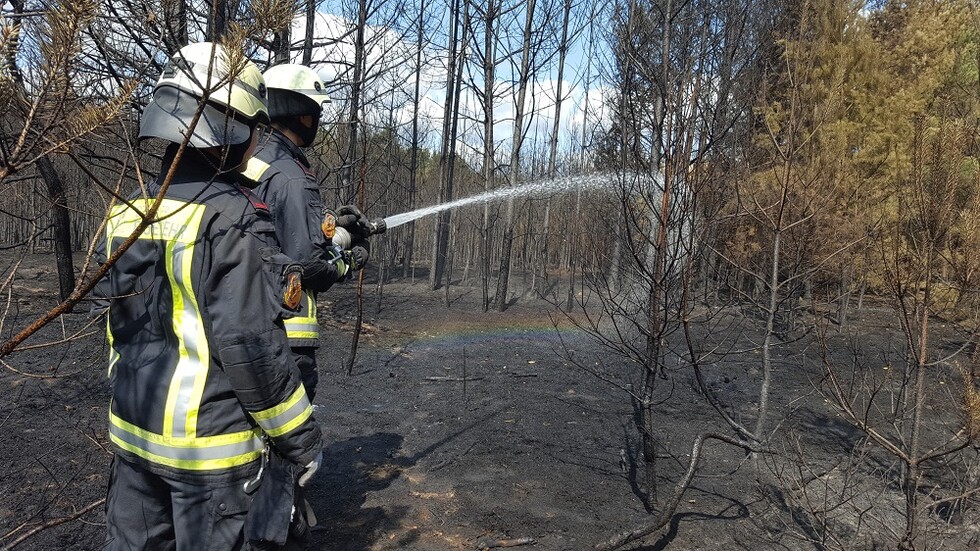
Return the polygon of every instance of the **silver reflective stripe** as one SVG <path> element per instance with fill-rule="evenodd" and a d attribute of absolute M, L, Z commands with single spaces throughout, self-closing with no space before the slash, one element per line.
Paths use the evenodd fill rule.
<path fill-rule="evenodd" d="M 207 358 L 209 351 L 208 344 L 203 333 L 203 323 L 198 312 L 195 298 L 192 294 L 191 281 L 185 281 L 185 269 L 189 268 L 193 255 L 193 246 L 178 242 L 171 242 L 172 250 L 172 291 L 180 294 L 179 304 L 182 310 L 173 312 L 174 329 L 177 334 L 180 351 L 180 358 L 174 376 L 175 380 L 171 387 L 176 394 L 173 411 L 172 437 L 181 437 L 193 435 L 197 426 L 187 427 L 188 420 L 196 425 L 197 410 L 200 400 L 195 391 L 201 377 L 206 377 L 209 362 Z"/>
<path fill-rule="evenodd" d="M 116 363 L 120 358 L 120 356 L 114 347 L 114 342 L 109 315 L 106 318 L 106 331 L 109 348 L 109 353 L 108 376 L 111 377 L 113 368 Z M 108 243 L 106 247 L 109 247 Z"/>
<path fill-rule="evenodd" d="M 286 400 L 271 408 L 251 413 L 252 417 L 269 436 L 278 437 L 291 431 L 302 425 L 312 415 L 312 407 L 306 394 L 304 385 L 299 384 L 296 389 Z"/>
<path fill-rule="evenodd" d="M 301 332 L 305 334 L 312 333 L 318 334 L 319 324 L 301 323 L 292 323 L 290 319 L 288 319 L 283 321 L 288 333 L 289 332 Z"/>
<path fill-rule="evenodd" d="M 222 460 L 260 451 L 263 446 L 262 440 L 257 437 L 241 442 L 203 447 L 183 446 L 170 446 L 149 441 L 110 423 L 109 429 L 111 435 L 126 443 L 145 451 L 163 458 L 180 461 L 193 461 Z"/>
<path fill-rule="evenodd" d="M 290 423 L 295 424 L 295 420 L 304 415 L 310 407 L 309 400 L 305 397 L 298 401 L 289 408 L 276 416 L 265 419 L 256 419 L 261 428 L 271 436 L 275 437 L 288 432 L 287 427 L 291 428 Z"/>
<path fill-rule="evenodd" d="M 311 89 L 289 89 L 295 92 L 301 93 L 308 96 L 312 95 L 317 96 L 327 96 L 323 90 Z M 328 98 L 326 98 L 322 101 L 329 103 L 332 101 Z"/>
<path fill-rule="evenodd" d="M 258 88 L 254 87 L 247 83 L 243 79 L 237 78 L 234 81 L 233 85 L 241 88 L 254 97 L 259 100 L 264 102 L 265 98 L 264 97 Z"/>
<path fill-rule="evenodd" d="M 209 85 L 212 87 L 212 91 L 216 91 L 228 81 L 228 77 L 223 78 L 216 74 L 209 74 L 207 70 L 209 65 L 200 63 L 193 63 L 187 62 L 190 66 L 190 72 L 198 81 L 202 89 Z M 232 87 L 237 87 L 241 89 L 258 100 L 263 102 L 266 100 L 258 88 L 252 86 L 240 78 L 235 77 L 232 81 Z"/>

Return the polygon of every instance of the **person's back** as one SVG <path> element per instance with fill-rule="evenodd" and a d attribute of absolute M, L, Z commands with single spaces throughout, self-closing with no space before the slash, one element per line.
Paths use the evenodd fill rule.
<path fill-rule="evenodd" d="M 201 43 L 182 48 L 165 71 L 141 120 L 140 138 L 158 137 L 170 142 L 157 181 L 112 209 L 102 245 L 107 259 L 125 245 L 154 204 L 160 204 L 149 225 L 120 256 L 98 288 L 109 301 L 108 320 L 111 386 L 110 437 L 115 453 L 106 507 L 109 549 L 242 549 L 246 540 L 274 541 L 282 530 L 266 517 L 245 519 L 257 496 L 278 488 L 262 468 L 273 455 L 308 477 L 320 463 L 321 434 L 296 368 L 287 354 L 283 321 L 298 304 L 299 270 L 280 252 L 267 209 L 229 176 L 251 153 L 262 131 L 264 82 L 254 65 L 226 63 L 229 55 L 216 45 Z M 218 89 L 201 92 L 213 78 Z M 284 524 L 288 527 L 290 513 L 287 502 Z"/>
<path fill-rule="evenodd" d="M 279 405 L 301 386 L 287 376 L 293 373 L 283 357 L 275 358 L 275 351 L 286 344 L 280 321 L 285 312 L 279 292 L 288 264 L 282 255 L 275 254 L 276 240 L 267 211 L 233 182 L 218 174 L 193 150 L 188 150 L 171 180 L 157 217 L 161 220 L 149 226 L 109 272 L 107 292 L 115 298 L 109 311 L 109 329 L 114 357 L 110 372 L 114 393 L 109 434 L 123 456 L 155 473 L 198 482 L 241 479 L 256 474 L 263 441 L 239 403 L 255 413 Z M 107 228 L 108 254 L 115 244 L 125 240 L 141 219 L 138 211 L 125 204 L 115 207 Z M 144 212 L 153 200 L 136 197 L 129 204 Z M 287 417 L 262 427 L 269 432 L 297 419 Z M 262 372 L 263 363 L 280 362 L 278 368 Z M 319 431 L 312 425 L 306 440 L 315 441 Z M 260 386 L 262 392 L 250 397 L 248 389 Z M 159 190 L 159 181 L 147 190 L 151 195 Z"/>

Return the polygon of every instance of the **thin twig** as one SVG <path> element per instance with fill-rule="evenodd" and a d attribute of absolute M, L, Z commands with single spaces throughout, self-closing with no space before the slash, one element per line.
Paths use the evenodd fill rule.
<path fill-rule="evenodd" d="M 517 546 L 528 545 L 536 543 L 534 539 L 529 537 L 522 537 L 518 538 L 498 539 L 486 538 L 482 538 L 477 541 L 477 548 L 482 550 L 494 548 L 517 547 Z"/>
<path fill-rule="evenodd" d="M 78 519 L 98 507 L 104 504 L 106 500 L 103 498 L 88 505 L 75 514 L 69 516 L 53 519 L 35 527 L 23 534 L 6 546 L 1 551 L 9 551 L 29 538 L 47 529 Z M 17 528 L 19 529 L 25 525 Z"/>

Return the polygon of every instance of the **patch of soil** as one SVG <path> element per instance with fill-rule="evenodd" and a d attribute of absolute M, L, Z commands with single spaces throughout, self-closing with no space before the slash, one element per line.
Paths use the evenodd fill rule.
<path fill-rule="evenodd" d="M 556 551 L 590 549 L 613 534 L 643 524 L 651 518 L 638 499 L 636 433 L 628 394 L 567 361 L 571 350 L 577 363 L 635 372 L 568 322 L 547 302 L 522 296 L 503 312 L 483 312 L 478 288 L 451 286 L 449 308 L 444 290 L 433 292 L 423 283 L 396 282 L 385 286 L 381 310 L 377 311 L 375 285 L 365 285 L 364 320 L 354 367 L 347 373 L 356 301 L 352 285 L 320 295 L 324 339 L 318 355 L 321 377 L 315 402 L 325 438 L 324 464 L 308 495 L 318 519 L 313 549 L 347 551 L 480 549 L 503 545 Z M 811 470 L 824 487 L 833 489 L 841 460 L 868 445 L 862 434 L 840 418 L 815 389 L 823 373 L 813 340 L 786 342 L 775 371 L 772 422 L 778 429 L 778 459 L 750 460 L 738 447 L 709 442 L 699 474 L 669 526 L 627 549 L 814 549 L 802 538 L 814 536 L 787 468 Z M 106 432 L 108 388 L 104 370 L 107 346 L 100 326 L 92 334 L 54 347 L 16 353 L 0 376 L 0 462 L 0 545 L 9 545 L 37 526 L 75 516 L 104 497 L 110 456 Z M 693 435 L 708 428 L 723 429 L 687 369 L 677 369 L 664 381 L 665 395 L 656 412 L 662 416 L 662 493 L 685 471 Z M 704 368 L 707 381 L 733 416 L 753 423 L 760 363 L 746 316 L 731 310 L 726 330 L 745 352 L 724 356 Z M 15 549 L 98 549 L 104 536 L 102 507 L 97 506 L 74 520 L 40 531 Z M 33 274 L 4 322 L 5 338 L 51 304 L 58 281 L 45 267 L 54 259 L 36 257 Z M 898 336 L 881 321 L 884 310 L 867 310 L 856 321 L 868 350 L 895 348 Z M 27 344 L 59 340 L 85 327 L 89 320 L 80 307 Z M 980 524 L 971 517 L 957 519 L 947 549 L 978 549 Z M 882 474 L 896 466 L 882 458 Z M 27 377 L 10 369 L 23 372 L 59 378 Z M 885 475 L 871 479 L 881 488 Z"/>

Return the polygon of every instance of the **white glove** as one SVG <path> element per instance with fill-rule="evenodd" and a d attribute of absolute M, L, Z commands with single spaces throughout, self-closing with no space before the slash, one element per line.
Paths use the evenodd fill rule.
<path fill-rule="evenodd" d="M 312 461 L 305 466 L 298 480 L 298 485 L 301 487 L 305 487 L 319 468 L 322 461 L 322 451 L 317 454 L 317 455 Z"/>

